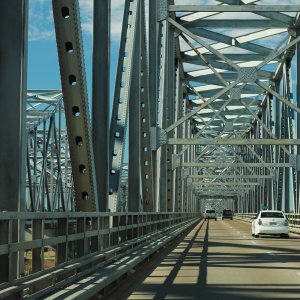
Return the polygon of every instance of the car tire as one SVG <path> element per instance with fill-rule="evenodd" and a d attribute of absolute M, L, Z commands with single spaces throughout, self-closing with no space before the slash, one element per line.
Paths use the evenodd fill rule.
<path fill-rule="evenodd" d="M 233 220 L 233 218 L 230 219 Z"/>
<path fill-rule="evenodd" d="M 217 218 L 215 218 L 215 221 L 217 221 Z"/>
<path fill-rule="evenodd" d="M 254 237 L 254 234 L 252 232 L 252 237 Z"/>
<path fill-rule="evenodd" d="M 256 238 L 259 238 L 259 234 L 254 234 L 255 239 Z"/>

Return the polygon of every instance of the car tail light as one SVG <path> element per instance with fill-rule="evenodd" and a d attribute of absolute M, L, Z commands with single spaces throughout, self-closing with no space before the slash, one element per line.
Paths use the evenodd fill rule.
<path fill-rule="evenodd" d="M 289 224 L 287 219 L 285 219 L 284 224 L 284 226 L 288 226 Z"/>
<path fill-rule="evenodd" d="M 262 220 L 260 218 L 258 221 L 258 225 L 263 225 Z"/>

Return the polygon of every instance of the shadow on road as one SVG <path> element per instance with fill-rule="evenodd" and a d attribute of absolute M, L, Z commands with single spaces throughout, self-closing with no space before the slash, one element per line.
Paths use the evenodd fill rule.
<path fill-rule="evenodd" d="M 176 246 L 163 256 L 159 258 L 154 266 L 143 269 L 133 287 L 126 292 L 116 298 L 112 297 L 106 299 L 152 299 L 156 300 L 167 299 L 195 299 L 228 300 L 273 299 L 268 297 L 273 293 L 277 293 L 276 299 L 289 299 L 300 295 L 300 287 L 296 284 L 258 284 L 251 282 L 244 284 L 226 281 L 227 277 L 235 271 L 237 275 L 240 270 L 248 270 L 255 269 L 259 271 L 265 269 L 271 271 L 288 271 L 297 272 L 297 266 L 292 267 L 286 263 L 299 262 L 299 249 L 284 247 L 276 248 L 277 244 L 273 246 L 267 245 L 242 244 L 240 237 L 235 235 L 227 236 L 217 235 L 221 228 L 215 229 L 213 221 L 202 221 L 185 237 L 178 242 Z M 221 284 L 208 284 L 208 270 L 215 272 L 222 269 L 225 279 Z M 277 250 L 283 251 L 275 256 L 269 255 Z M 227 268 L 230 272 L 226 276 Z M 232 252 L 227 250 L 232 248 Z"/>

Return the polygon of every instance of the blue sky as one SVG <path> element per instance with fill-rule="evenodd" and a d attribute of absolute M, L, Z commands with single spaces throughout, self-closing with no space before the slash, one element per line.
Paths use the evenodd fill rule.
<path fill-rule="evenodd" d="M 29 0 L 29 34 L 28 57 L 28 89 L 61 89 L 56 43 L 55 38 L 51 0 Z M 81 17 L 83 42 L 85 61 L 89 99 L 91 97 L 92 67 L 92 16 L 93 7 L 92 6 L 93 0 L 79 0 L 81 12 Z M 123 17 L 123 6 L 124 0 L 114 0 L 112 3 L 112 31 L 111 36 L 112 40 L 111 49 L 111 96 L 113 93 L 113 84 L 116 70 L 122 19 Z"/>
<path fill-rule="evenodd" d="M 29 40 L 28 63 L 28 89 L 60 89 L 60 81 L 53 21 L 51 0 L 29 0 L 30 7 L 29 18 Z M 93 0 L 79 0 L 81 11 L 81 21 L 86 69 L 88 89 L 89 98 L 91 96 L 92 60 L 92 24 Z M 111 76 L 112 86 L 111 95 L 113 92 L 113 83 L 115 76 L 119 46 L 119 43 L 124 4 L 125 0 L 111 0 L 112 12 L 112 18 L 111 35 L 112 39 L 111 50 Z M 213 0 L 176 0 L 177 4 L 198 3 L 212 4 L 220 3 Z M 282 4 L 282 0 L 262 0 L 261 4 Z M 284 4 L 297 4 L 299 0 L 286 0 Z M 252 0 L 246 0 L 251 2 Z"/>

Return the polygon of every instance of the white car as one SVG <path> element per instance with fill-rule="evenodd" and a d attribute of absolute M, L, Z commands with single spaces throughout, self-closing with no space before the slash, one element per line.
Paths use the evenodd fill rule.
<path fill-rule="evenodd" d="M 205 220 L 210 219 L 215 219 L 216 222 L 217 220 L 217 215 L 215 210 L 213 209 L 206 209 L 204 215 Z"/>
<path fill-rule="evenodd" d="M 289 238 L 289 225 L 287 217 L 286 217 L 282 211 L 268 210 L 261 210 L 257 215 L 252 222 L 252 236 L 258 238 L 260 234 L 261 235 L 279 235 L 283 237 Z"/>

